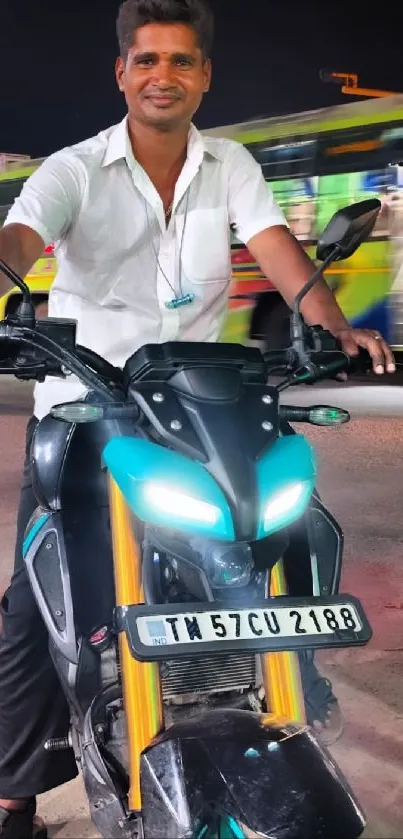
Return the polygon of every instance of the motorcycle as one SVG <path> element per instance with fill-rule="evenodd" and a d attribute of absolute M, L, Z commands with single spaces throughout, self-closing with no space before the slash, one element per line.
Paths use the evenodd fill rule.
<path fill-rule="evenodd" d="M 307 724 L 298 657 L 308 650 L 366 644 L 372 633 L 359 599 L 339 591 L 342 532 L 315 492 L 316 466 L 313 446 L 290 426 L 291 422 L 335 426 L 350 419 L 346 411 L 323 404 L 305 408 L 280 404 L 281 393 L 288 387 L 337 375 L 352 365 L 334 338 L 320 327 L 305 326 L 299 304 L 328 263 L 349 256 L 371 231 L 381 204 L 371 199 L 337 212 L 318 242 L 317 257 L 323 263 L 293 302 L 290 347 L 262 355 L 258 349 L 231 344 L 171 343 L 144 346 L 129 357 L 122 371 L 76 341 L 76 322 L 63 319 L 36 320 L 28 286 L 1 260 L 0 267 L 20 288 L 24 297 L 18 311 L 0 324 L 1 370 L 23 380 L 75 374 L 88 389 L 85 399 L 55 406 L 36 428 L 32 450 L 33 485 L 38 504 L 26 530 L 23 552 L 30 583 L 49 634 L 50 651 L 72 713 L 69 737 L 44 743 L 47 750 L 73 749 L 85 783 L 93 821 L 102 836 L 130 839 L 238 839 L 242 837 L 355 839 L 365 827 L 364 815 L 335 762 Z M 306 523 L 312 588 L 301 594 L 290 585 L 284 561 L 294 525 Z M 269 376 L 282 380 L 268 385 Z"/>

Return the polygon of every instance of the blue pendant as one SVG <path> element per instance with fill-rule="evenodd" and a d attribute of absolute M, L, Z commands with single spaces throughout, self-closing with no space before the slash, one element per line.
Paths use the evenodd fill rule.
<path fill-rule="evenodd" d="M 181 296 L 165 302 L 165 307 L 170 310 L 179 308 L 180 307 L 191 304 L 195 298 L 195 294 L 188 294 Z"/>

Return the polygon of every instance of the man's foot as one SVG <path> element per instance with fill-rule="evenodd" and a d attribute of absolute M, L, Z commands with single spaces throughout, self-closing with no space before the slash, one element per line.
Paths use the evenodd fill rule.
<path fill-rule="evenodd" d="M 343 719 L 339 704 L 332 690 L 331 682 L 326 678 L 320 675 L 315 665 L 313 655 L 309 650 L 299 654 L 302 685 L 305 702 L 307 722 L 312 727 L 321 743 L 327 746 L 334 744 L 340 737 L 343 731 Z"/>
<path fill-rule="evenodd" d="M 328 746 L 332 745 L 338 741 L 343 733 L 344 725 L 342 713 L 337 699 L 334 696 L 329 703 L 327 708 L 325 720 L 323 721 L 319 719 L 315 720 L 311 724 L 318 738 L 323 745 Z M 331 690 L 331 683 L 325 680 L 328 684 Z"/>
<path fill-rule="evenodd" d="M 6 809 L 0 806 L 0 839 L 47 839 L 47 831 L 44 822 L 40 818 L 36 816 L 36 804 L 35 799 L 31 799 L 24 809 Z"/>

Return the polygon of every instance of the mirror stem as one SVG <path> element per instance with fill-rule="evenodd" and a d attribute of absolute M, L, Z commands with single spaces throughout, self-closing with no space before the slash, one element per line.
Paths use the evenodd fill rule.
<path fill-rule="evenodd" d="M 290 327 L 292 344 L 298 355 L 301 365 L 306 359 L 306 355 L 304 331 L 304 323 L 300 313 L 300 305 L 302 300 L 315 284 L 326 267 L 339 255 L 340 249 L 337 244 L 324 261 L 316 270 L 308 282 L 304 285 L 295 298 L 291 308 Z"/>
<path fill-rule="evenodd" d="M 299 312 L 301 301 L 311 289 L 318 279 L 320 275 L 332 261 L 334 261 L 339 254 L 340 250 L 339 246 L 337 244 L 324 261 L 315 271 L 311 278 L 302 288 L 295 297 L 292 307 L 292 312 Z"/>
<path fill-rule="evenodd" d="M 23 299 L 18 308 L 16 314 L 20 323 L 25 326 L 32 328 L 35 324 L 35 309 L 29 288 L 22 278 L 6 263 L 0 258 L 0 270 L 6 275 L 9 280 L 21 290 Z"/>
<path fill-rule="evenodd" d="M 29 300 L 31 299 L 31 295 L 28 287 L 22 278 L 6 263 L 0 258 L 0 269 L 7 277 L 10 281 L 19 287 L 22 292 L 24 299 Z"/>

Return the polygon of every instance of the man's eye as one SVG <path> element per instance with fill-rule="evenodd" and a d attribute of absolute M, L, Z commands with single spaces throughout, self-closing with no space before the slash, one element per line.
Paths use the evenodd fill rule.
<path fill-rule="evenodd" d="M 181 58 L 176 60 L 176 64 L 180 66 L 191 66 L 191 64 L 190 60 Z"/>

